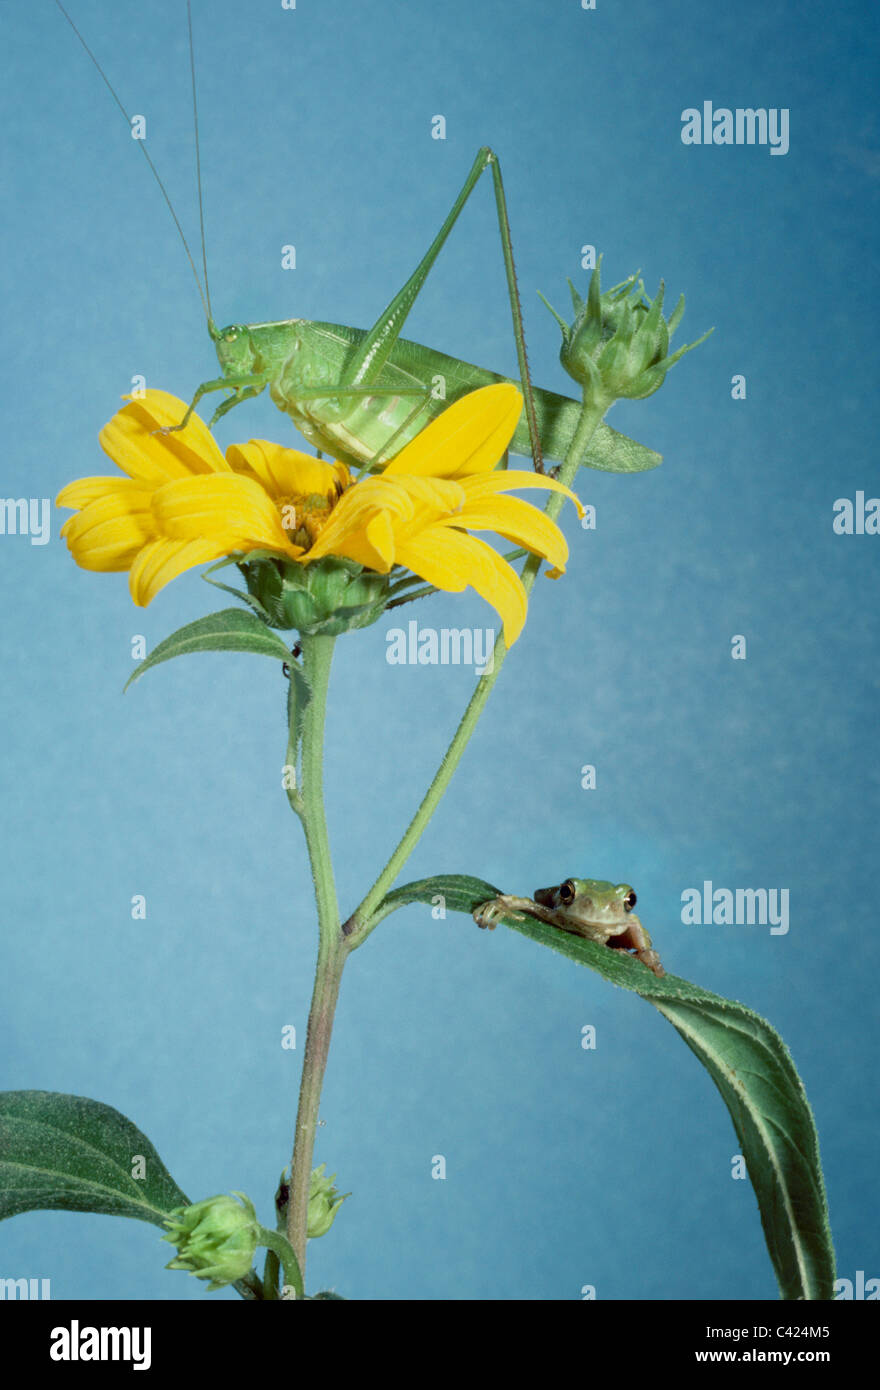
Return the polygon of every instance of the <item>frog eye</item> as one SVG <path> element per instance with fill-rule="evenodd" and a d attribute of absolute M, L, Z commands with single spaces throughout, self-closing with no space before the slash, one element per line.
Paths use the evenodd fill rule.
<path fill-rule="evenodd" d="M 573 901 L 575 897 L 575 887 L 573 881 L 569 879 L 564 882 L 560 887 L 560 899 L 564 905 L 570 905 Z"/>
<path fill-rule="evenodd" d="M 632 911 L 636 904 L 637 900 L 637 896 L 634 890 L 630 888 L 623 901 L 624 908 L 628 912 Z"/>

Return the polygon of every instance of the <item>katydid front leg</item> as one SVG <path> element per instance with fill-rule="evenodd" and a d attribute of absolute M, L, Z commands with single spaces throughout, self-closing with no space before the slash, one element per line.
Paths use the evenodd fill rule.
<path fill-rule="evenodd" d="M 213 428 L 216 421 L 245 400 L 258 396 L 269 383 L 270 378 L 267 373 L 255 374 L 234 377 L 222 377 L 200 384 L 182 420 L 177 425 L 162 427 L 161 434 L 182 430 L 188 423 L 198 403 L 206 394 L 218 390 L 232 388 L 234 393 L 216 408 L 208 423 L 208 428 Z M 368 386 L 332 387 L 332 396 L 365 397 L 375 396 L 376 388 Z M 331 389 L 324 387 L 303 387 L 298 389 L 298 400 L 325 399 L 331 394 Z M 423 397 L 425 393 L 420 387 L 396 389 L 396 394 Z"/>
<path fill-rule="evenodd" d="M 182 430 L 187 426 L 192 415 L 202 397 L 212 392 L 232 388 L 233 394 L 216 409 L 209 422 L 209 429 L 221 417 L 236 405 L 245 400 L 259 395 L 267 383 L 264 374 L 249 374 L 247 375 L 216 378 L 201 384 L 197 389 L 182 420 L 176 425 L 163 427 L 155 433 L 166 434 Z"/>

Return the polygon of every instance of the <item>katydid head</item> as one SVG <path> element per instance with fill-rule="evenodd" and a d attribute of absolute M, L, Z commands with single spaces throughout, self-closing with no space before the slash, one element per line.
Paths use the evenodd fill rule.
<path fill-rule="evenodd" d="M 215 348 L 224 376 L 228 377 L 249 375 L 257 369 L 258 365 L 259 352 L 247 325 L 231 325 L 219 330 L 211 323 L 210 329 Z"/>

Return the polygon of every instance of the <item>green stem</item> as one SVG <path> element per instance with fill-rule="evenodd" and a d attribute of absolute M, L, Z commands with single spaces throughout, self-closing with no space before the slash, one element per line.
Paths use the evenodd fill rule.
<path fill-rule="evenodd" d="M 340 930 L 338 906 L 323 801 L 323 743 L 326 697 L 335 638 L 313 636 L 302 638 L 304 668 L 312 693 L 304 715 L 300 805 L 315 891 L 319 926 L 318 958 L 307 1032 L 291 1165 L 287 1233 L 304 1277 L 305 1267 L 308 1200 L 319 1105 L 342 972 L 348 952 Z"/>
<path fill-rule="evenodd" d="M 277 1301 L 277 1274 L 279 1263 L 283 1271 L 283 1284 L 293 1289 L 297 1299 L 304 1298 L 304 1287 L 300 1265 L 288 1241 L 281 1233 L 260 1226 L 259 1245 L 266 1246 L 268 1250 L 266 1265 L 267 1275 L 270 1281 L 274 1279 L 274 1286 L 267 1287 L 267 1281 L 264 1277 L 264 1299 L 268 1301 Z"/>
<path fill-rule="evenodd" d="M 279 1255 L 269 1247 L 266 1254 L 262 1284 L 264 1301 L 278 1301 L 278 1278 L 281 1266 Z"/>
<path fill-rule="evenodd" d="M 419 807 L 384 868 L 363 900 L 343 927 L 350 950 L 360 946 L 376 924 L 372 919 L 374 912 L 395 881 L 419 840 L 449 784 L 497 680 L 507 654 L 503 635 L 499 635 L 494 648 L 492 667 L 479 680 L 454 736 Z M 589 407 L 584 404 L 576 431 L 559 472 L 559 481 L 570 487 L 606 407 Z M 521 579 L 528 597 L 543 562 L 540 557 L 531 554 L 522 570 Z M 561 493 L 552 493 L 544 510 L 552 521 L 557 519 L 565 499 Z"/>
<path fill-rule="evenodd" d="M 321 938 L 339 928 L 338 908 L 324 807 L 323 786 L 323 749 L 326 701 L 335 637 L 310 636 L 301 638 L 304 672 L 312 692 L 304 713 L 302 747 L 302 772 L 300 794 L 301 811 L 314 885 Z"/>

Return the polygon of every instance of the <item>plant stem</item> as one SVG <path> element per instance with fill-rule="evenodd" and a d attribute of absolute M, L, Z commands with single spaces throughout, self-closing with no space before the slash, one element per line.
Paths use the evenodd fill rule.
<path fill-rule="evenodd" d="M 480 678 L 454 736 L 420 805 L 384 868 L 363 900 L 343 927 L 350 950 L 360 946 L 373 929 L 372 915 L 395 881 L 419 840 L 448 786 L 495 684 L 507 654 L 507 649 L 501 633 L 496 641 L 491 668 Z M 559 481 L 570 487 L 591 439 L 607 407 L 588 407 L 584 404 L 576 430 L 559 473 Z M 530 555 L 520 575 L 527 595 L 531 592 L 542 562 L 541 557 Z M 565 499 L 561 493 L 552 493 L 545 508 L 546 515 L 555 522 Z"/>
<path fill-rule="evenodd" d="M 502 634 L 495 643 L 492 668 L 480 679 L 450 745 L 419 808 L 386 865 L 359 907 L 340 932 L 338 906 L 323 801 L 323 741 L 326 700 L 334 638 L 314 637 L 302 638 L 304 670 L 312 690 L 303 723 L 301 788 L 292 803 L 303 821 L 314 883 L 319 923 L 318 959 L 307 1033 L 291 1166 L 287 1235 L 304 1277 L 305 1268 L 308 1205 L 314 1143 L 320 1100 L 342 973 L 349 952 L 364 941 L 373 928 L 372 915 L 408 859 L 451 780 L 502 667 L 507 651 Z M 570 487 L 603 411 L 585 407 L 558 477 Z M 521 575 L 526 594 L 530 594 L 542 562 L 539 556 L 529 556 Z M 564 499 L 560 493 L 550 495 L 545 511 L 552 521 L 558 517 Z"/>
<path fill-rule="evenodd" d="M 342 971 L 348 953 L 340 934 L 333 944 L 322 938 L 319 947 L 315 982 L 309 1018 L 291 1165 L 287 1234 L 304 1274 L 305 1268 L 308 1206 L 314 1142 L 320 1101 Z"/>
<path fill-rule="evenodd" d="M 263 1301 L 278 1301 L 278 1277 L 281 1266 L 279 1255 L 269 1247 L 266 1254 L 262 1284 L 263 1286 Z"/>
<path fill-rule="evenodd" d="M 305 1271 L 307 1216 L 313 1152 L 320 1100 L 342 971 L 348 952 L 340 930 L 338 906 L 323 801 L 323 743 L 326 697 L 335 638 L 315 636 L 302 638 L 304 670 L 311 688 L 311 697 L 305 711 L 303 730 L 301 812 L 314 884 L 319 926 L 318 958 L 307 1032 L 291 1165 L 287 1233 L 304 1277 Z"/>
<path fill-rule="evenodd" d="M 324 809 L 323 784 L 323 746 L 327 691 L 335 641 L 333 637 L 310 636 L 302 638 L 303 668 L 311 690 L 311 696 L 304 713 L 302 748 L 301 811 L 314 885 L 320 934 L 322 938 L 338 929 L 339 923 L 337 901 L 330 848 Z"/>
<path fill-rule="evenodd" d="M 260 1231 L 258 1244 L 268 1247 L 263 1293 L 265 1301 L 277 1301 L 277 1278 L 279 1263 L 283 1271 L 283 1283 L 294 1290 L 295 1298 L 304 1298 L 304 1290 L 301 1271 L 298 1262 L 293 1256 L 290 1245 L 281 1233 L 260 1226 Z"/>

